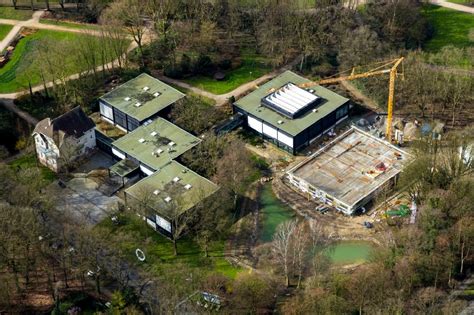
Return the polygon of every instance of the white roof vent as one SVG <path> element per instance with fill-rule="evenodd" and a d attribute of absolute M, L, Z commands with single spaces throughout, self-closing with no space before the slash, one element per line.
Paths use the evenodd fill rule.
<path fill-rule="evenodd" d="M 169 197 L 164 198 L 164 201 L 168 203 L 172 200 L 172 198 L 168 196 Z"/>
<path fill-rule="evenodd" d="M 314 113 L 318 112 L 318 109 L 313 109 L 312 112 Z"/>
<path fill-rule="evenodd" d="M 153 193 L 155 195 L 157 195 L 161 192 L 158 190 L 154 190 Z"/>
<path fill-rule="evenodd" d="M 141 138 L 137 141 L 140 143 L 144 143 L 145 141 L 145 139 L 143 138 Z"/>
<path fill-rule="evenodd" d="M 142 104 L 139 102 L 137 102 L 137 104 L 136 102 L 134 106 L 136 107 L 140 107 Z"/>
<path fill-rule="evenodd" d="M 159 92 L 156 92 L 152 95 L 155 97 L 157 97 L 161 95 Z"/>
<path fill-rule="evenodd" d="M 173 183 L 174 182 L 176 183 L 180 181 L 180 178 L 178 177 L 174 177 L 173 179 Z"/>
<path fill-rule="evenodd" d="M 150 88 L 147 86 L 146 85 L 143 89 L 144 91 L 148 91 Z"/>
<path fill-rule="evenodd" d="M 171 141 L 171 142 L 168 143 L 168 146 L 174 146 L 175 144 L 175 143 Z"/>
<path fill-rule="evenodd" d="M 150 133 L 151 136 L 155 136 L 158 134 L 156 133 L 158 132 L 154 131 Z"/>
<path fill-rule="evenodd" d="M 125 101 L 129 101 L 132 99 L 129 97 L 125 97 L 124 99 Z"/>
<path fill-rule="evenodd" d="M 191 184 L 187 184 L 183 187 L 187 190 L 188 190 L 192 188 L 192 185 Z"/>
<path fill-rule="evenodd" d="M 283 124 L 283 121 L 282 120 L 278 120 L 277 124 L 278 123 L 279 124 Z"/>

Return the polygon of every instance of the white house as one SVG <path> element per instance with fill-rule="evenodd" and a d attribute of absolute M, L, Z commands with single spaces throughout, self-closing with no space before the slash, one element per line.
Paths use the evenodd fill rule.
<path fill-rule="evenodd" d="M 95 128 L 94 122 L 86 115 L 82 109 L 78 106 L 70 111 L 54 119 L 46 118 L 40 121 L 36 126 L 33 133 L 37 155 L 40 162 L 47 167 L 56 172 L 61 169 L 61 165 L 67 159 L 75 159 L 88 153 L 96 147 Z"/>

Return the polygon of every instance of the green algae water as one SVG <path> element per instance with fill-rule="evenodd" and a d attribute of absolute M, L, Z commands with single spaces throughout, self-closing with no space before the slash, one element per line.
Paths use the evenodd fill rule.
<path fill-rule="evenodd" d="M 374 247 L 372 243 L 365 241 L 341 241 L 334 245 L 326 248 L 323 251 L 331 260 L 334 264 L 351 264 L 364 263 L 369 259 L 371 254 Z"/>
<path fill-rule="evenodd" d="M 278 199 L 273 192 L 271 184 L 267 184 L 263 186 L 259 197 L 260 207 L 262 215 L 262 221 L 260 235 L 260 240 L 264 242 L 268 242 L 272 241 L 273 235 L 278 225 L 282 223 L 295 217 L 295 213 L 293 210 Z"/>

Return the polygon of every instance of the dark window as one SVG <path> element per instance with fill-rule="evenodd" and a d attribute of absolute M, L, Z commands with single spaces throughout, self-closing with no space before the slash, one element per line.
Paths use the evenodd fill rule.
<path fill-rule="evenodd" d="M 120 111 L 115 108 L 113 108 L 114 114 L 114 119 L 115 123 L 124 128 L 127 129 L 126 116 L 123 112 Z"/>
<path fill-rule="evenodd" d="M 139 127 L 139 123 L 138 120 L 134 119 L 135 118 L 128 117 L 128 131 L 131 131 Z"/>
<path fill-rule="evenodd" d="M 343 106 L 337 110 L 336 115 L 336 120 L 338 120 L 343 117 L 347 115 L 348 111 L 348 107 L 349 106 L 345 105 Z"/>

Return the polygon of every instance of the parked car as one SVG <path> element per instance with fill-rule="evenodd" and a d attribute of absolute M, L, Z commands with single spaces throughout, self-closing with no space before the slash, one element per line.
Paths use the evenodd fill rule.
<path fill-rule="evenodd" d="M 364 227 L 368 229 L 373 228 L 373 223 L 366 221 L 365 220 L 363 224 L 364 226 Z"/>
<path fill-rule="evenodd" d="M 320 214 L 324 214 L 329 211 L 329 208 L 327 206 L 323 205 L 320 205 L 315 208 L 316 211 L 322 213 Z"/>

